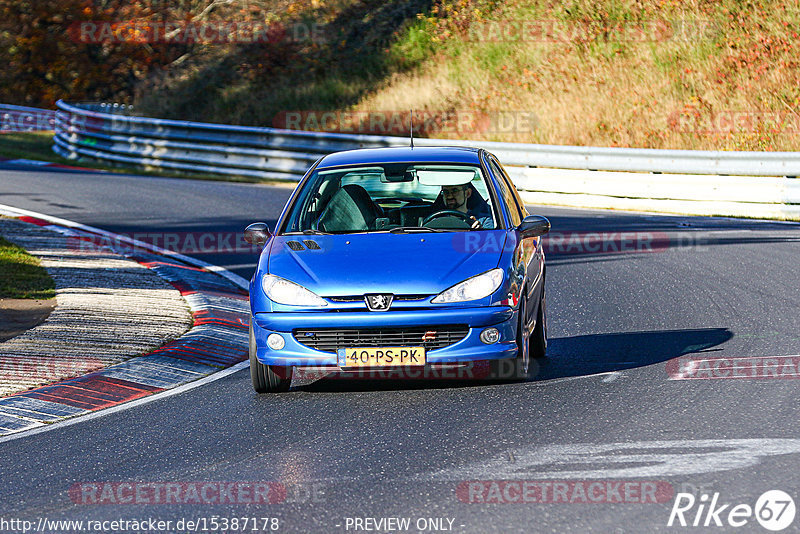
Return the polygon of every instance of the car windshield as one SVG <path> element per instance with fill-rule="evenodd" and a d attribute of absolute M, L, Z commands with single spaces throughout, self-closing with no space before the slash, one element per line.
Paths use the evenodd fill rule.
<path fill-rule="evenodd" d="M 495 211 L 485 178 L 478 166 L 411 163 L 392 163 L 379 165 L 359 166 L 317 170 L 310 177 L 288 217 L 284 232 L 327 233 L 466 231 L 493 229 L 497 226 Z"/>

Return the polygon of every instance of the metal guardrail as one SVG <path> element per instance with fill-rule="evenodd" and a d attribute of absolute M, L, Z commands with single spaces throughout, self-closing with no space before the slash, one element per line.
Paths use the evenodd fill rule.
<path fill-rule="evenodd" d="M 494 153 L 507 167 L 518 188 L 526 194 L 526 200 L 565 205 L 663 210 L 699 214 L 741 215 L 757 217 L 800 218 L 800 177 L 800 152 L 739 152 L 608 148 L 443 140 L 415 138 L 416 146 L 480 146 Z M 408 138 L 289 130 L 158 119 L 133 116 L 130 108 L 105 104 L 69 104 L 59 100 L 55 123 L 54 151 L 70 159 L 84 157 L 127 164 L 188 171 L 296 180 L 321 156 L 339 150 L 408 145 Z M 631 204 L 630 199 L 647 200 L 646 204 Z"/>
<path fill-rule="evenodd" d="M 0 133 L 15 132 L 46 131 L 54 130 L 56 111 L 37 108 L 4 104 L 0 104 Z"/>
<path fill-rule="evenodd" d="M 56 131 L 54 150 L 61 155 L 70 159 L 86 157 L 108 161 L 178 170 L 296 180 L 320 157 L 333 151 L 357 148 L 390 146 L 408 143 L 404 138 L 389 138 L 310 132 L 145 118 L 98 111 L 99 105 L 71 105 L 59 100 L 56 118 Z"/>
<path fill-rule="evenodd" d="M 407 138 L 286 130 L 262 127 L 243 127 L 218 124 L 168 120 L 122 115 L 130 109 L 123 106 L 95 104 L 69 104 L 59 100 L 56 127 L 58 151 L 67 157 L 86 156 L 115 161 L 213 172 L 213 167 L 228 175 L 232 169 L 285 174 L 295 176 L 320 156 L 334 151 L 357 148 L 407 145 Z M 458 146 L 481 146 L 496 154 L 505 165 L 571 169 L 718 175 L 779 176 L 800 176 L 800 152 L 736 152 L 588 147 L 426 139 L 415 139 L 417 146 L 453 145 Z"/>

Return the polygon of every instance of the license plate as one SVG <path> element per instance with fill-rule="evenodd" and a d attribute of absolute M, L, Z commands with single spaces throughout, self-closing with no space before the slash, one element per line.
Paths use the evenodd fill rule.
<path fill-rule="evenodd" d="M 363 347 L 355 348 L 339 349 L 337 353 L 339 367 L 345 368 L 362 367 L 412 366 L 426 365 L 425 347 L 383 347 L 379 348 Z"/>

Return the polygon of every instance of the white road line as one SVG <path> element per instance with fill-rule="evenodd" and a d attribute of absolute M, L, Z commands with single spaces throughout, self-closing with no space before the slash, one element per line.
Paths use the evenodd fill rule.
<path fill-rule="evenodd" d="M 78 229 L 112 238 L 112 239 L 154 252 L 154 253 L 176 259 L 185 263 L 206 269 L 222 276 L 244 290 L 249 289 L 249 282 L 242 277 L 228 271 L 224 268 L 147 243 L 94 227 L 32 211 L 13 207 L 8 205 L 0 204 L 0 213 L 13 217 L 26 216 L 42 219 L 65 227 Z"/>
<path fill-rule="evenodd" d="M 602 382 L 607 383 L 612 382 L 624 376 L 624 374 L 618 371 L 616 371 L 609 373 L 606 377 L 602 379 Z"/>
<path fill-rule="evenodd" d="M 536 380 L 534 379 L 526 384 L 533 384 L 550 385 L 565 382 L 590 378 L 605 377 L 602 381 L 605 382 L 610 382 L 624 375 L 622 372 L 616 371 L 608 371 L 610 372 L 605 372 L 583 375 L 564 377 L 552 379 Z M 609 379 L 612 375 L 614 378 Z"/>
<path fill-rule="evenodd" d="M 233 366 L 200 379 L 181 386 L 132 401 L 84 415 L 76 416 L 54 423 L 34 428 L 30 430 L 8 435 L 0 438 L 0 443 L 6 442 L 61 428 L 116 413 L 188 391 L 226 377 L 232 374 L 249 367 L 249 361 L 243 361 Z"/>

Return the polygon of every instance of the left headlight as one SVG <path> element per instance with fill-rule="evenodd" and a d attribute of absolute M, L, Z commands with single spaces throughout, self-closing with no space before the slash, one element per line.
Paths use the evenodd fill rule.
<path fill-rule="evenodd" d="M 497 291 L 502 283 L 504 275 L 504 271 L 500 268 L 496 268 L 468 279 L 453 286 L 436 296 L 431 302 L 436 304 L 441 303 L 455 303 L 476 300 L 484 298 Z"/>
<path fill-rule="evenodd" d="M 295 283 L 273 275 L 268 274 L 263 276 L 262 281 L 262 287 L 266 296 L 276 303 L 287 305 L 302 306 L 311 306 L 316 307 L 327 306 L 327 302 L 323 299 L 311 291 Z"/>

